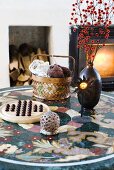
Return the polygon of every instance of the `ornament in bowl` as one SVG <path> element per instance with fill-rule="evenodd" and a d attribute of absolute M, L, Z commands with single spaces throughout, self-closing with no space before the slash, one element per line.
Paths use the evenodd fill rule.
<path fill-rule="evenodd" d="M 47 62 L 35 60 L 30 64 L 29 68 L 32 73 L 33 87 L 33 96 L 35 96 L 37 98 L 45 100 L 62 100 L 68 98 L 70 95 L 70 88 L 72 77 L 72 73 L 69 68 L 62 66 L 61 66 L 57 64 L 49 65 L 49 63 Z"/>

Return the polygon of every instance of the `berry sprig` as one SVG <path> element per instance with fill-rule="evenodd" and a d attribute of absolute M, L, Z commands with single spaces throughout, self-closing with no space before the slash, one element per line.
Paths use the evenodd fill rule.
<path fill-rule="evenodd" d="M 104 46 L 106 41 L 109 37 L 109 33 L 110 33 L 109 27 L 112 23 L 111 20 L 114 14 L 114 0 L 73 0 L 76 2 L 72 4 L 71 22 L 70 23 L 71 26 L 75 26 L 74 31 L 76 31 L 76 28 L 80 27 L 80 29 L 78 37 L 78 46 L 76 47 L 83 49 L 84 51 L 87 55 L 87 60 L 93 62 L 98 48 Z"/>

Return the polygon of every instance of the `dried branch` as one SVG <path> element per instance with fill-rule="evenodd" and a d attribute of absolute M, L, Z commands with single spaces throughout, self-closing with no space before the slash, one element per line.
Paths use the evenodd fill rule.
<path fill-rule="evenodd" d="M 110 32 L 109 27 L 111 24 L 111 20 L 114 14 L 114 0 L 74 0 L 75 3 L 72 4 L 73 7 L 71 15 L 71 20 L 70 25 L 78 27 L 80 26 L 80 30 L 78 38 L 78 48 L 80 48 L 84 50 L 84 52 L 88 54 L 87 60 L 93 62 L 98 48 L 100 47 L 105 45 L 105 41 L 108 39 L 109 35 Z M 94 44 L 97 44 L 97 48 L 95 48 Z"/>

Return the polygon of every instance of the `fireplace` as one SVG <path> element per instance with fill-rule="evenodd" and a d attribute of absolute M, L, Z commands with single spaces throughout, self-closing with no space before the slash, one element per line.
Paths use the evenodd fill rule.
<path fill-rule="evenodd" d="M 97 52 L 94 62 L 94 66 L 99 72 L 101 76 L 102 80 L 103 90 L 110 90 L 114 89 L 114 25 L 110 26 L 110 35 L 107 41 L 105 46 L 100 48 Z M 70 40 L 69 47 L 69 51 L 70 55 L 71 55 L 75 58 L 76 64 L 76 68 L 75 72 L 74 83 L 76 83 L 78 76 L 81 70 L 85 67 L 86 63 L 86 55 L 82 50 L 77 48 L 77 44 L 78 42 L 77 38 L 79 30 L 77 32 L 73 32 L 73 28 L 71 28 Z"/>
<path fill-rule="evenodd" d="M 51 27 L 47 26 L 9 26 L 9 45 L 13 44 L 13 45 L 17 46 L 18 49 L 19 47 L 22 43 L 26 43 L 34 47 L 35 48 L 41 48 L 41 49 L 46 51 L 47 54 L 48 52 L 49 39 Z"/>
<path fill-rule="evenodd" d="M 29 66 L 34 59 L 34 55 L 35 56 L 38 55 L 42 55 L 35 59 L 40 59 L 45 61 L 49 61 L 48 57 L 43 57 L 42 54 L 48 54 L 49 52 L 49 38 L 51 27 L 43 26 L 9 26 L 9 69 L 10 82 L 10 86 L 31 85 L 32 81 L 31 80 L 31 74 L 29 70 Z"/>
<path fill-rule="evenodd" d="M 50 64 L 54 64 L 56 61 L 56 63 L 64 66 L 68 66 L 68 58 L 64 59 L 63 57 L 49 57 L 48 54 L 50 54 L 50 50 L 51 38 L 50 36 L 52 28 L 49 26 L 9 26 L 9 70 L 10 82 L 10 86 L 16 86 L 31 85 L 32 82 L 31 77 L 31 73 L 29 69 L 29 67 L 35 56 L 35 59 L 38 59 L 45 61 L 49 61 Z M 43 56 L 43 54 L 47 54 L 47 56 Z"/>

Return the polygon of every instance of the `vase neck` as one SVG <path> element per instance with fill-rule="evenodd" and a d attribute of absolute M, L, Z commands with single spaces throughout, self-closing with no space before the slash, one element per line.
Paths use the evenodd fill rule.
<path fill-rule="evenodd" d="M 87 62 L 87 67 L 93 67 L 93 62 Z"/>

